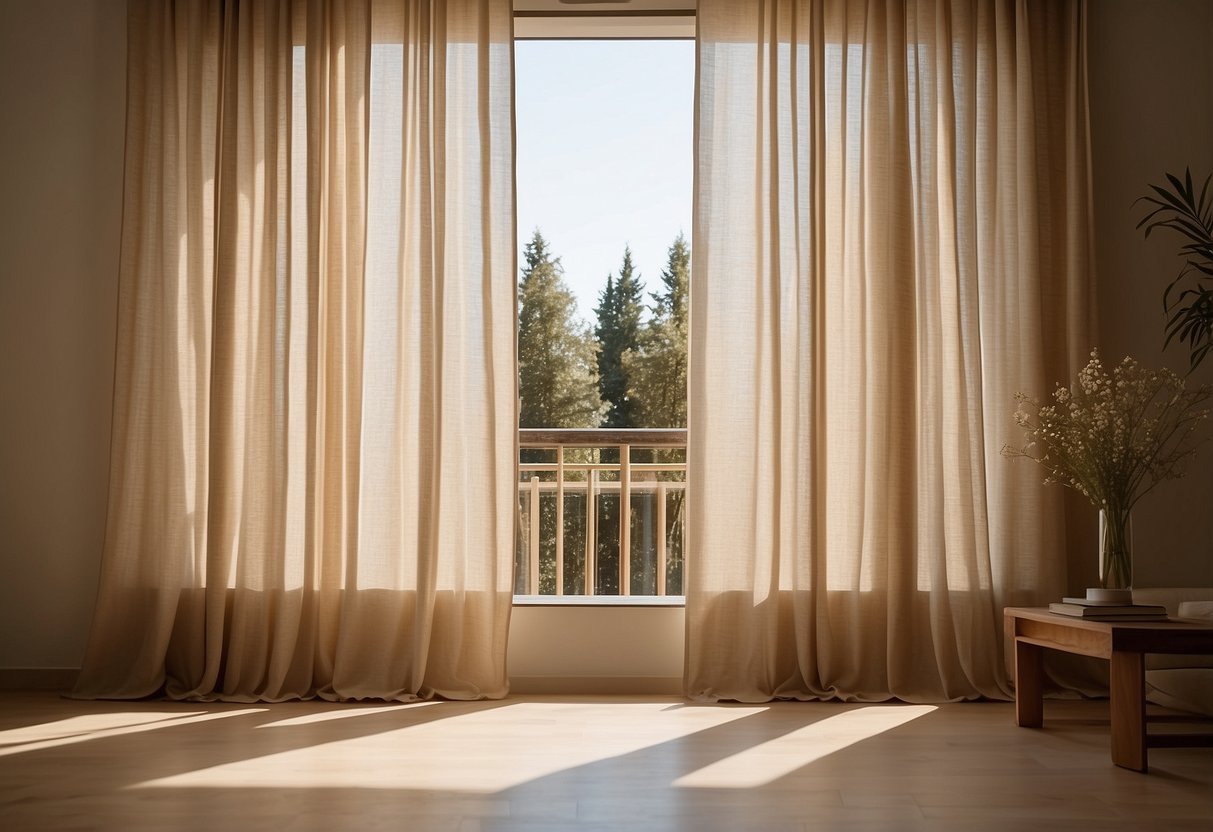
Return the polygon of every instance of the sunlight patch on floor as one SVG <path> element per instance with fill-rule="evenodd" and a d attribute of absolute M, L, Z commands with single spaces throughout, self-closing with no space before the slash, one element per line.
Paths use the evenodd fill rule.
<path fill-rule="evenodd" d="M 863 707 L 826 718 L 784 735 L 741 751 L 674 780 L 673 786 L 695 788 L 752 788 L 764 786 L 808 764 L 848 747 L 881 734 L 936 710 L 935 706 L 896 705 Z"/>
<path fill-rule="evenodd" d="M 283 728 L 294 727 L 362 716 L 380 716 L 395 712 L 416 710 L 423 707 L 441 704 L 436 700 L 391 705 L 375 705 L 367 707 L 348 707 L 337 710 L 328 710 L 306 715 L 284 719 L 256 726 L 258 729 L 269 728 Z"/>
<path fill-rule="evenodd" d="M 765 711 L 766 707 L 689 708 L 669 713 L 666 702 L 649 703 L 581 703 L 562 706 L 549 703 L 517 703 L 428 721 L 366 736 L 323 743 L 144 782 L 130 788 L 371 788 L 493 793 L 572 769 L 672 741 Z M 421 718 L 433 717 L 437 708 L 426 712 Z"/>
<path fill-rule="evenodd" d="M 139 714 L 135 713 L 121 713 L 85 715 L 43 725 L 5 731 L 2 739 L 5 747 L 0 747 L 0 757 L 63 746 L 86 741 L 109 738 L 170 727 L 174 728 L 200 722 L 265 712 L 266 708 L 248 708 L 208 713 L 204 712 Z M 17 740 L 13 736 L 27 736 L 31 739 Z M 38 733 L 44 730 L 49 730 L 39 738 Z"/>
<path fill-rule="evenodd" d="M 0 747 L 46 740 L 81 736 L 114 729 L 176 719 L 183 716 L 193 716 L 197 713 L 160 713 L 119 712 L 80 715 L 50 722 L 0 731 Z"/>

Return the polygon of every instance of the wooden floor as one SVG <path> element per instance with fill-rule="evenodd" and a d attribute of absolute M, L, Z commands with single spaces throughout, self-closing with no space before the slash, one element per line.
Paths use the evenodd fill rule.
<path fill-rule="evenodd" d="M 1156 749 L 1146 776 L 1110 764 L 1106 702 L 1047 703 L 1045 729 L 1016 729 L 1009 703 L 932 706 L 777 703 L 767 706 L 696 706 L 674 698 L 514 698 L 492 703 L 234 705 L 160 702 L 102 703 L 68 701 L 47 693 L 0 693 L 0 829 L 7 830 L 437 830 L 890 830 L 1213 830 L 1213 749 Z"/>

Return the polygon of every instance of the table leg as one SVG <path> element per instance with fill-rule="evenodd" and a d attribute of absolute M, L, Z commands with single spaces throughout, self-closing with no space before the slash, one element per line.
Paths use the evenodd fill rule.
<path fill-rule="evenodd" d="M 1022 727 L 1041 727 L 1043 720 L 1043 649 L 1039 646 L 1015 639 L 1016 724 Z"/>
<path fill-rule="evenodd" d="M 1111 657 L 1110 681 L 1111 736 L 1112 758 L 1116 765 L 1142 772 L 1147 772 L 1147 757 L 1144 682 L 1144 653 L 1114 651 Z"/>

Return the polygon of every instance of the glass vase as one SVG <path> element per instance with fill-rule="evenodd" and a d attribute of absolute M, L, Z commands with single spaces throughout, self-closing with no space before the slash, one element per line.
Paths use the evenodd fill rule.
<path fill-rule="evenodd" d="M 1099 573 L 1100 587 L 1105 590 L 1130 590 L 1132 586 L 1132 520 L 1130 511 L 1101 509 L 1099 513 Z"/>

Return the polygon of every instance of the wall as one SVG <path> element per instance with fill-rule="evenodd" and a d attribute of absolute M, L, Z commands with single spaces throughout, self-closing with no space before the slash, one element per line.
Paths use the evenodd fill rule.
<path fill-rule="evenodd" d="M 1187 370 L 1187 349 L 1175 346 L 1162 353 L 1164 322 L 1161 291 L 1179 269 L 1177 236 L 1163 231 L 1146 240 L 1133 228 L 1143 211 L 1132 203 L 1169 172 L 1182 174 L 1186 165 L 1201 179 L 1213 172 L 1213 3 L 1203 0 L 1172 0 L 1144 3 L 1139 0 L 1092 0 L 1089 7 L 1090 46 L 1089 61 L 1096 262 L 1100 287 L 1101 347 L 1107 359 L 1129 354 L 1153 366 L 1169 365 L 1181 374 Z M 1135 583 L 1140 586 L 1213 586 L 1213 445 L 1206 445 L 1186 479 L 1162 484 L 1140 504 L 1134 515 Z M 1213 358 L 1199 372 L 1199 380 L 1213 381 Z"/>
<path fill-rule="evenodd" d="M 569 606 L 545 605 L 541 606 L 515 606 L 511 620 L 508 660 L 512 691 L 519 693 L 681 693 L 685 613 L 682 607 L 593 605 Z"/>
<path fill-rule="evenodd" d="M 123 156 L 125 89 L 125 0 L 1 0 L 0 9 L 0 159 L 4 160 L 0 223 L 0 567 L 0 669 L 78 667 L 94 602 L 103 532 L 107 486 Z"/>
<path fill-rule="evenodd" d="M 125 41 L 122 0 L 0 0 L 0 159 L 6 160 L 0 215 L 0 579 L 0 669 L 76 667 L 80 660 L 94 598 L 104 523 L 121 194 Z M 1096 248 L 1105 352 L 1161 361 L 1160 283 L 1176 269 L 1171 240 L 1140 240 L 1130 203 L 1166 170 L 1213 171 L 1213 2 L 1181 0 L 1144 4 L 1130 0 L 1091 0 L 1089 20 Z M 510 651 L 511 669 L 519 689 L 541 690 L 603 677 L 620 677 L 619 685 L 667 690 L 682 671 L 682 611 L 678 609 L 542 607 L 515 610 Z M 1137 512 L 1138 584 L 1213 584 L 1213 453 L 1211 448 L 1185 484 L 1165 486 Z M 1183 357 L 1174 350 L 1165 356 L 1180 367 Z"/>

